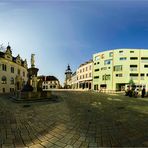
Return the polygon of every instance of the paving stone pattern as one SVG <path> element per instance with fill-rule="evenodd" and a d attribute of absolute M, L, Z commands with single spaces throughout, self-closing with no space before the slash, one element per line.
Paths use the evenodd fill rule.
<path fill-rule="evenodd" d="M 99 93 L 91 92 L 54 92 L 54 95 L 56 95 L 62 100 L 59 102 L 48 102 L 26 103 L 25 104 L 12 102 L 8 97 L 2 96 L 0 98 L 0 147 L 5 148 L 11 148 L 15 147 L 20 148 L 65 148 L 81 148 L 116 147 L 148 147 L 148 98 L 131 98 L 121 95 L 111 95 Z"/>

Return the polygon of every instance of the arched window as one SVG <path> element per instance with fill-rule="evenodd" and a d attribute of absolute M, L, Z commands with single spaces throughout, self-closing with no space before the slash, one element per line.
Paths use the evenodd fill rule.
<path fill-rule="evenodd" d="M 10 82 L 12 84 L 14 84 L 14 79 L 15 78 L 11 77 Z"/>
<path fill-rule="evenodd" d="M 7 79 L 6 76 L 3 76 L 1 80 L 2 82 L 0 83 L 5 84 L 7 83 Z"/>

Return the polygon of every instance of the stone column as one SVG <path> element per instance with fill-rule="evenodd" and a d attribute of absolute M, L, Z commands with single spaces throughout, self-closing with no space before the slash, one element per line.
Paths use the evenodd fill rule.
<path fill-rule="evenodd" d="M 37 78 L 34 74 L 32 77 L 32 82 L 33 92 L 37 92 Z"/>

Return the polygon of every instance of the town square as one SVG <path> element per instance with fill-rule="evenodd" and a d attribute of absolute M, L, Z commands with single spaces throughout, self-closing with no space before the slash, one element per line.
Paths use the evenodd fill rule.
<path fill-rule="evenodd" d="M 9 98 L 5 96 L 1 97 L 0 102 L 0 120 L 1 118 L 0 127 L 1 147 L 10 147 L 50 148 L 48 147 L 58 148 L 62 147 L 69 148 L 84 148 L 91 147 L 89 148 L 108 147 L 148 147 L 147 135 L 148 131 L 148 125 L 147 127 L 148 120 L 147 116 L 148 112 L 148 99 L 136 98 L 129 98 L 122 95 L 116 94 L 109 95 L 107 94 L 92 92 L 58 91 L 53 93 L 60 99 L 56 101 L 41 102 L 31 103 L 15 103 Z M 29 105 L 28 107 L 24 107 L 24 105 Z"/>

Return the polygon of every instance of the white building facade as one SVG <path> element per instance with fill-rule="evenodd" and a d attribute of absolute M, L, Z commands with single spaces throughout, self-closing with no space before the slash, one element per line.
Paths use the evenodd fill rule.
<path fill-rule="evenodd" d="M 41 82 L 41 86 L 43 91 L 47 91 L 53 89 L 59 89 L 60 87 L 60 83 L 58 79 L 56 77 L 52 76 L 38 76 L 38 83 L 40 81 Z"/>
<path fill-rule="evenodd" d="M 105 51 L 97 53 L 93 55 L 93 89 L 96 90 L 101 90 L 103 89 L 108 90 L 119 91 L 124 90 L 126 84 L 128 84 L 130 80 L 134 81 L 135 84 L 144 84 L 148 85 L 148 50 L 146 49 L 115 49 L 113 50 Z"/>
<path fill-rule="evenodd" d="M 75 72 L 74 72 L 71 77 L 71 88 L 73 89 L 77 89 L 78 87 L 77 77 L 77 73 Z"/>
<path fill-rule="evenodd" d="M 87 62 L 84 62 L 86 63 L 80 65 L 76 72 L 77 78 L 77 88 L 80 89 L 85 89 L 89 90 L 92 89 L 92 75 L 93 65 L 93 61 L 91 60 Z"/>

